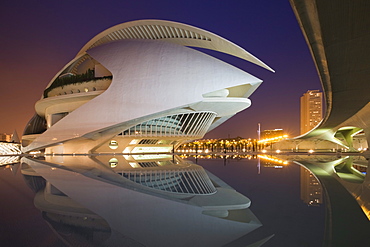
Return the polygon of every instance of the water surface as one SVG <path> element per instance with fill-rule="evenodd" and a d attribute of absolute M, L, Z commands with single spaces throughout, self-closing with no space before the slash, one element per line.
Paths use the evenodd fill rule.
<path fill-rule="evenodd" d="M 245 158 L 231 157 L 221 159 L 161 157 L 156 161 L 155 157 L 137 158 L 119 156 L 69 157 L 42 158 L 37 160 L 23 159 L 21 164 L 0 167 L 0 182 L 2 186 L 1 226 L 0 237 L 5 246 L 194 246 L 247 246 L 260 241 L 265 246 L 319 246 L 328 245 L 336 241 L 340 225 L 328 215 L 328 208 L 326 190 L 321 187 L 320 182 L 301 164 L 328 164 L 338 159 L 337 157 L 319 158 L 308 157 L 292 158 L 268 156 L 264 157 L 250 156 Z M 365 179 L 356 173 L 347 173 L 345 164 L 349 164 L 365 176 L 367 168 L 367 161 L 359 159 L 351 160 L 336 164 L 336 174 L 341 175 L 342 183 L 359 184 Z M 201 191 L 202 182 L 197 181 L 195 186 L 191 185 L 192 176 L 189 172 L 201 174 L 203 169 L 210 177 L 218 191 L 210 200 L 203 196 L 208 193 L 213 194 L 212 189 Z M 369 229 L 368 221 L 359 221 L 362 228 L 357 237 L 363 241 Z M 249 209 L 224 210 L 222 205 L 237 205 L 240 209 L 250 200 Z M 357 198 L 369 198 L 362 193 L 369 190 L 365 185 Z M 359 207 L 354 197 L 345 200 L 356 202 L 350 207 Z M 187 195 L 178 197 L 180 191 L 189 191 Z M 328 240 L 328 228 L 335 236 Z M 180 177 L 185 178 L 187 182 L 179 182 Z M 339 207 L 329 214 L 334 216 Z M 343 186 L 341 193 L 347 193 Z M 216 204 L 219 208 L 213 211 Z M 238 192 L 233 193 L 231 187 Z"/>

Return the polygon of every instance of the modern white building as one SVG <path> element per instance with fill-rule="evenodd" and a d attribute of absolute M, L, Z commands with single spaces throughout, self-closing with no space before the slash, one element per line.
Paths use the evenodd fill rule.
<path fill-rule="evenodd" d="M 104 31 L 93 38 L 79 51 L 75 58 L 66 65 L 55 75 L 46 88 L 41 99 L 35 105 L 36 113 L 26 127 L 23 135 L 22 142 L 24 152 L 39 151 L 51 154 L 94 153 L 139 153 L 170 152 L 184 141 L 201 138 L 209 131 L 221 124 L 238 112 L 248 108 L 251 104 L 249 97 L 263 81 L 241 70 L 215 58 L 189 47 L 199 47 L 218 51 L 238 57 L 272 71 L 272 69 L 240 47 L 221 37 L 201 29 L 176 22 L 157 20 L 140 20 L 120 24 Z"/>

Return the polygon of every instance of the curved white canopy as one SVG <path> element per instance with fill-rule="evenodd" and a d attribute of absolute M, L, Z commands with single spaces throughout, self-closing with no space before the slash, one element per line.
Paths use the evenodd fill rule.
<path fill-rule="evenodd" d="M 88 50 L 106 43 L 124 39 L 154 39 L 186 46 L 203 48 L 221 52 L 241 58 L 273 72 L 275 71 L 260 60 L 239 46 L 217 35 L 199 28 L 176 22 L 160 20 L 138 20 L 120 24 L 112 27 L 100 33 L 90 40 L 79 52 L 76 56 L 81 56 Z"/>

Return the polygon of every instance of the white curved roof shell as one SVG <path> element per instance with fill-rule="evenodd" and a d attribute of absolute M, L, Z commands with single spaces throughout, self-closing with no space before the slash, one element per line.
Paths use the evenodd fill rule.
<path fill-rule="evenodd" d="M 260 60 L 239 46 L 217 35 L 199 28 L 176 22 L 160 20 L 138 20 L 120 24 L 112 27 L 102 32 L 89 41 L 79 52 L 77 56 L 82 55 L 90 49 L 104 44 L 123 39 L 142 39 L 159 40 L 174 43 L 185 46 L 204 48 L 221 52 L 235 56 L 253 63 L 273 72 L 275 71 Z"/>
<path fill-rule="evenodd" d="M 218 102 L 209 104 L 210 110 L 215 110 L 220 115 L 232 115 L 250 106 L 250 101 L 247 97 L 261 84 L 261 80 L 239 69 L 217 59 L 195 50 L 174 44 L 152 40 L 122 40 L 90 49 L 88 54 L 98 61 L 112 73 L 113 79 L 109 88 L 100 95 L 78 108 L 62 119 L 40 136 L 25 149 L 28 150 L 80 137 L 97 130 L 109 128 L 115 125 L 145 116 L 191 105 L 202 108 L 202 104 L 214 101 Z M 245 84 L 250 84 L 246 96 L 233 98 L 227 97 L 216 97 L 204 98 L 208 93 Z M 220 104 L 221 100 L 226 102 Z"/>
<path fill-rule="evenodd" d="M 151 117 L 158 117 L 162 114 L 178 114 L 184 111 L 208 111 L 217 114 L 218 120 L 209 128 L 214 128 L 236 113 L 249 107 L 252 103 L 248 98 L 263 81 L 237 68 L 210 56 L 185 46 L 199 47 L 215 50 L 239 57 L 272 71 L 268 66 L 240 47 L 216 35 L 198 28 L 175 22 L 156 20 L 141 20 L 121 24 L 108 29 L 96 36 L 85 45 L 71 62 L 66 65 L 53 79 L 47 87 L 51 85 L 55 79 L 63 73 L 72 72 L 87 59 L 92 59 L 106 68 L 113 76 L 110 86 L 101 94 L 74 110 L 39 136 L 28 146 L 24 148 L 25 152 L 40 148 L 63 143 L 69 140 L 83 138 L 92 138 L 91 136 L 106 130 L 116 131 L 116 128 L 129 127 L 139 123 L 134 121 L 147 121 Z M 55 100 L 47 98 L 40 100 L 36 105 L 37 111 L 40 116 L 47 112 L 48 104 L 52 104 Z M 59 99 L 66 103 L 73 96 L 69 95 Z"/>

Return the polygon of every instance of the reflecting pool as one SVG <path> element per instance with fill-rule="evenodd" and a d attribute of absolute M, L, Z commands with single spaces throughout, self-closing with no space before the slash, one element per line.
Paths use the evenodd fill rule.
<path fill-rule="evenodd" d="M 369 195 L 368 161 L 362 157 L 312 156 L 282 156 L 276 157 L 267 155 L 225 156 L 215 158 L 210 156 L 189 157 L 166 155 L 138 155 L 134 156 L 110 155 L 23 157 L 19 163 L 0 166 L 0 182 L 2 186 L 1 230 L 0 237 L 5 246 L 229 246 L 362 246 L 369 241 Z"/>

